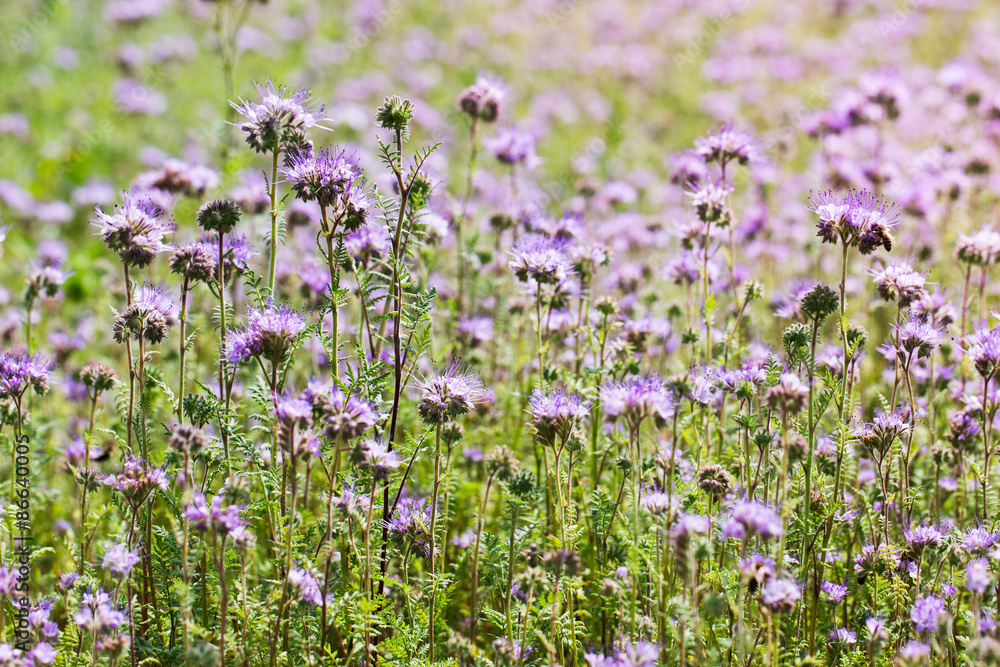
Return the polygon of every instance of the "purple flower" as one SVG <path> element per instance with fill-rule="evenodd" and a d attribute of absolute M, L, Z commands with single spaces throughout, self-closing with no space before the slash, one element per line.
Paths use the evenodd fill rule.
<path fill-rule="evenodd" d="M 557 390 L 547 393 L 536 389 L 531 395 L 529 402 L 529 410 L 532 426 L 541 443 L 551 446 L 565 442 L 575 428 L 589 413 L 589 406 L 578 394 Z"/>
<path fill-rule="evenodd" d="M 600 395 L 606 417 L 610 422 L 621 417 L 634 429 L 645 419 L 651 417 L 659 421 L 665 421 L 671 418 L 674 412 L 674 399 L 671 391 L 659 375 L 646 375 L 644 376 L 632 376 L 622 381 L 608 383 L 601 388 Z"/>
<path fill-rule="evenodd" d="M 118 255 L 124 264 L 141 268 L 149 265 L 158 253 L 169 250 L 170 246 L 164 242 L 164 237 L 171 227 L 162 220 L 164 210 L 149 199 L 134 192 L 126 191 L 123 195 L 123 203 L 116 206 L 112 214 L 106 214 L 99 206 L 95 207 L 97 218 L 93 224 L 98 228 L 98 233 L 110 250 Z"/>
<path fill-rule="evenodd" d="M 429 536 L 433 511 L 428 502 L 428 498 L 415 499 L 411 498 L 402 498 L 391 516 L 386 523 L 390 536 L 401 543 L 414 542 L 422 542 Z"/>
<path fill-rule="evenodd" d="M 230 364 L 237 365 L 253 357 L 261 357 L 276 363 L 280 361 L 290 349 L 295 339 L 306 327 L 304 319 L 287 305 L 276 307 L 271 303 L 261 309 L 249 308 L 247 326 L 242 329 L 231 329 L 226 337 L 225 358 Z"/>
<path fill-rule="evenodd" d="M 827 601 L 835 604 L 841 602 L 845 597 L 847 593 L 847 586 L 827 581 L 821 583 L 821 589 L 826 596 Z"/>
<path fill-rule="evenodd" d="M 724 124 L 720 129 L 710 132 L 707 136 L 696 139 L 694 143 L 696 154 L 702 158 L 706 164 L 717 163 L 723 167 L 730 161 L 735 161 L 742 166 L 762 159 L 761 146 L 753 135 L 736 128 L 731 124 Z"/>
<path fill-rule="evenodd" d="M 314 575 L 308 571 L 302 568 L 293 568 L 289 570 L 287 578 L 288 585 L 293 599 L 297 598 L 299 601 L 312 604 L 316 606 L 323 606 L 323 600 L 322 590 L 319 583 Z"/>
<path fill-rule="evenodd" d="M 505 91 L 499 80 L 485 76 L 480 76 L 473 85 L 468 87 L 459 95 L 457 103 L 459 110 L 467 115 L 475 121 L 480 120 L 487 123 L 493 123 L 499 118 L 501 110 L 501 104 L 505 96 Z"/>
<path fill-rule="evenodd" d="M 920 524 L 908 530 L 904 530 L 904 536 L 909 546 L 918 554 L 922 552 L 926 547 L 938 544 L 945 535 L 937 526 Z"/>
<path fill-rule="evenodd" d="M 231 102 L 232 107 L 246 119 L 236 124 L 246 135 L 247 142 L 256 152 L 263 153 L 274 150 L 304 147 L 308 141 L 307 130 L 318 123 L 324 108 L 311 106 L 308 91 L 303 89 L 294 92 L 268 81 L 265 86 L 256 85 L 261 101 L 255 102 L 240 99 L 239 103 Z"/>
<path fill-rule="evenodd" d="M 740 500 L 731 508 L 729 518 L 722 524 L 722 538 L 746 539 L 758 535 L 765 539 L 781 536 L 783 529 L 781 520 L 778 514 L 771 508 L 757 501 Z"/>
<path fill-rule="evenodd" d="M 514 129 L 505 128 L 501 130 L 495 138 L 486 138 L 483 142 L 487 149 L 502 163 L 509 165 L 521 164 L 527 169 L 532 170 L 542 162 L 535 153 L 535 139 L 531 134 Z"/>
<path fill-rule="evenodd" d="M 976 526 L 961 534 L 961 546 L 966 550 L 975 555 L 981 555 L 1000 540 L 1000 534 L 991 532 L 982 526 Z"/>
<path fill-rule="evenodd" d="M 928 631 L 932 632 L 936 631 L 939 623 L 946 622 L 947 618 L 944 601 L 940 598 L 935 596 L 925 596 L 916 599 L 912 608 L 910 618 L 914 623 L 918 632 Z"/>
<path fill-rule="evenodd" d="M 378 421 L 378 415 L 371 403 L 357 396 L 347 396 L 338 388 L 334 388 L 313 401 L 314 410 L 319 410 L 318 426 L 322 427 L 324 436 L 331 441 L 347 441 L 361 436 Z"/>
<path fill-rule="evenodd" d="M 437 425 L 449 422 L 462 415 L 472 411 L 478 405 L 487 403 L 489 395 L 480 377 L 461 366 L 459 360 L 453 360 L 442 369 L 436 370 L 432 376 L 423 380 L 420 384 L 421 399 L 417 409 L 421 418 L 425 423 Z"/>
<path fill-rule="evenodd" d="M 851 191 L 845 196 L 839 196 L 831 191 L 812 194 L 810 201 L 810 209 L 818 215 L 818 235 L 824 243 L 836 244 L 839 242 L 858 249 L 864 255 L 870 254 L 880 247 L 890 251 L 894 242 L 891 232 L 897 223 L 899 215 L 894 205 L 866 191 Z"/>
<path fill-rule="evenodd" d="M 979 558 L 970 561 L 966 568 L 967 588 L 971 591 L 982 595 L 992 583 L 991 569 L 988 562 L 983 558 Z"/>
<path fill-rule="evenodd" d="M 355 155 L 347 155 L 346 150 L 338 150 L 329 146 L 317 151 L 306 149 L 290 153 L 287 163 L 282 172 L 299 199 L 306 201 L 317 201 L 320 206 L 326 208 L 337 207 L 344 202 L 356 180 L 361 178 L 361 172 Z"/>
<path fill-rule="evenodd" d="M 872 273 L 877 292 L 884 301 L 898 303 L 900 308 L 907 308 L 925 297 L 927 293 L 925 286 L 926 279 L 924 274 L 915 270 L 907 260 L 897 260 L 886 265 L 883 269 Z"/>
<path fill-rule="evenodd" d="M 851 645 L 855 644 L 857 637 L 855 632 L 842 628 L 837 628 L 828 635 L 828 639 L 832 643 Z"/>
<path fill-rule="evenodd" d="M 765 583 L 761 593 L 761 600 L 773 613 L 786 614 L 792 613 L 801 597 L 801 587 L 794 581 L 772 577 Z"/>
<path fill-rule="evenodd" d="M 968 353 L 978 373 L 983 377 L 989 377 L 995 373 L 1000 363 L 1000 328 L 993 329 L 983 329 L 970 336 L 968 342 Z"/>
<path fill-rule="evenodd" d="M 29 388 L 33 388 L 36 394 L 43 395 L 49 390 L 49 380 L 53 367 L 48 359 L 39 354 L 33 356 L 26 353 L 16 356 L 0 351 L 0 398 L 11 398 L 18 402 Z"/>
<path fill-rule="evenodd" d="M 570 241 L 538 234 L 528 234 L 521 237 L 510 252 L 511 259 L 508 265 L 520 282 L 532 280 L 540 284 L 548 284 L 561 285 L 573 271 L 571 259 L 568 253 Z"/>
<path fill-rule="evenodd" d="M 137 507 L 143 503 L 157 490 L 167 491 L 168 481 L 166 473 L 161 469 L 153 466 L 147 462 L 127 454 L 121 472 L 103 477 L 103 483 L 121 493 L 130 503 L 133 507 Z"/>
<path fill-rule="evenodd" d="M 134 565 L 140 562 L 141 558 L 137 551 L 130 551 L 124 543 L 118 543 L 105 553 L 102 566 L 105 569 L 110 571 L 113 575 L 117 575 L 123 577 L 128 577 Z"/>
<path fill-rule="evenodd" d="M 230 505 L 223 507 L 223 498 L 222 494 L 214 496 L 211 505 L 207 504 L 205 496 L 199 491 L 195 491 L 192 501 L 185 509 L 184 515 L 194 529 L 203 532 L 213 531 L 220 535 L 227 535 L 238 532 L 244 527 L 244 523 L 240 516 L 242 507 L 235 505 Z"/>
<path fill-rule="evenodd" d="M 373 440 L 360 442 L 355 449 L 354 457 L 360 468 L 370 470 L 376 481 L 382 481 L 388 478 L 392 471 L 399 466 L 400 462 L 395 451 L 389 451 L 385 445 Z"/>
<path fill-rule="evenodd" d="M 868 632 L 870 643 L 880 643 L 888 639 L 888 635 L 886 630 L 885 623 L 882 619 L 870 617 L 865 622 L 867 632 Z"/>

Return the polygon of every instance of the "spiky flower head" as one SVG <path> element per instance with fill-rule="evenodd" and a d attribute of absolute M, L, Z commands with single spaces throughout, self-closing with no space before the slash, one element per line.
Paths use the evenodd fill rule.
<path fill-rule="evenodd" d="M 0 398 L 12 398 L 18 401 L 30 387 L 36 394 L 43 395 L 49 391 L 49 378 L 53 369 L 52 363 L 45 357 L 40 354 L 32 355 L 25 353 L 14 355 L 4 352 L 0 352 Z"/>
<path fill-rule="evenodd" d="M 996 263 L 1000 257 L 1000 233 L 990 229 L 983 229 L 971 235 L 960 234 L 956 243 L 955 256 L 962 262 L 978 266 L 987 266 Z"/>
<path fill-rule="evenodd" d="M 376 123 L 379 127 L 401 133 L 403 140 L 408 138 L 409 123 L 414 114 L 415 107 L 411 102 L 394 95 L 385 98 L 383 103 L 376 112 Z"/>
<path fill-rule="evenodd" d="M 727 226 L 731 220 L 732 214 L 728 207 L 728 197 L 734 191 L 734 186 L 721 182 L 705 182 L 696 190 L 687 194 L 692 199 L 692 205 L 699 220 L 706 223 L 713 223 L 721 227 Z"/>
<path fill-rule="evenodd" d="M 204 231 L 212 231 L 223 234 L 228 234 L 239 224 L 241 217 L 241 210 L 238 204 L 230 199 L 218 199 L 206 203 L 199 209 L 196 216 L 198 224 Z"/>
<path fill-rule="evenodd" d="M 737 128 L 730 124 L 724 124 L 719 129 L 711 131 L 706 137 L 701 137 L 695 140 L 695 152 L 707 164 L 716 163 L 724 167 L 728 162 L 735 161 L 742 166 L 758 161 L 762 158 L 760 142 L 753 135 Z"/>
<path fill-rule="evenodd" d="M 818 215 L 819 219 L 817 225 L 818 235 L 824 243 L 836 244 L 841 243 L 857 248 L 863 255 L 868 255 L 883 246 L 889 252 L 894 242 L 892 230 L 898 222 L 899 216 L 897 208 L 889 202 L 866 191 L 851 191 L 844 195 L 839 195 L 831 190 L 813 194 L 810 199 L 810 209 Z"/>
<path fill-rule="evenodd" d="M 577 394 L 560 390 L 548 392 L 534 390 L 529 401 L 529 413 L 531 417 L 531 424 L 540 442 L 545 445 L 552 446 L 565 442 L 575 427 L 589 414 L 589 405 Z"/>
<path fill-rule="evenodd" d="M 670 419 L 673 415 L 675 407 L 674 395 L 664 380 L 659 375 L 647 375 L 643 376 L 632 376 L 621 381 L 608 383 L 601 388 L 600 397 L 606 417 L 610 422 L 622 417 L 631 427 L 637 427 L 644 420 L 650 417 L 661 423 Z"/>
<path fill-rule="evenodd" d="M 355 182 L 362 175 L 355 155 L 348 155 L 346 150 L 339 150 L 335 147 L 327 146 L 317 151 L 303 150 L 291 152 L 286 165 L 282 170 L 285 180 L 290 183 L 298 198 L 304 201 L 316 201 L 321 207 L 328 208 L 335 207 L 347 196 Z"/>
<path fill-rule="evenodd" d="M 282 360 L 289 351 L 296 338 L 305 330 L 306 324 L 303 318 L 286 304 L 277 307 L 270 303 L 263 308 L 259 309 L 251 307 L 248 312 L 248 320 L 244 329 L 231 329 L 226 339 L 225 351 L 226 359 L 229 363 L 237 365 L 253 357 L 260 357 L 276 363 Z"/>
<path fill-rule="evenodd" d="M 568 251 L 570 243 L 568 239 L 555 238 L 539 234 L 528 234 L 521 237 L 510 252 L 511 259 L 508 265 L 518 279 L 523 282 L 531 280 L 541 284 L 562 284 L 573 271 L 571 258 Z"/>
<path fill-rule="evenodd" d="M 995 374 L 1000 364 L 1000 327 L 991 329 L 981 329 L 969 337 L 968 351 L 967 353 L 980 376 L 987 378 Z"/>
<path fill-rule="evenodd" d="M 420 385 L 421 399 L 418 405 L 418 414 L 425 423 L 433 425 L 443 424 L 471 411 L 488 400 L 488 393 L 479 375 L 473 373 L 466 367 L 462 366 L 459 360 L 455 358 L 442 369 L 438 369 L 429 377 L 423 380 Z"/>
<path fill-rule="evenodd" d="M 92 224 L 98 228 L 98 233 L 109 249 L 117 254 L 125 265 L 140 268 L 148 266 L 158 253 L 169 250 L 170 246 L 164 242 L 165 235 L 173 228 L 163 219 L 164 213 L 162 208 L 152 202 L 149 198 L 130 191 L 125 191 L 121 205 L 117 204 L 111 214 L 105 213 L 99 206 L 95 207 L 96 219 Z"/>
<path fill-rule="evenodd" d="M 194 283 L 209 283 L 216 275 L 216 261 L 215 254 L 209 251 L 204 244 L 196 242 L 184 245 L 176 249 L 171 258 L 169 265 L 172 273 L 179 274 L 188 281 Z"/>
<path fill-rule="evenodd" d="M 157 490 L 167 491 L 168 485 L 168 479 L 166 473 L 160 468 L 154 466 L 146 461 L 127 454 L 121 471 L 104 477 L 103 483 L 122 494 L 129 503 L 135 508 L 141 505 Z"/>
<path fill-rule="evenodd" d="M 322 429 L 324 435 L 328 440 L 345 442 L 361 436 L 377 422 L 378 415 L 371 403 L 359 397 L 351 395 L 346 395 L 338 388 L 334 388 L 320 396 L 318 400 L 313 402 L 314 408 L 319 410 L 317 422 Z"/>
<path fill-rule="evenodd" d="M 185 424 L 179 424 L 171 434 L 168 444 L 170 448 L 180 453 L 195 456 L 207 445 L 207 439 L 203 431 L 191 425 Z"/>
<path fill-rule="evenodd" d="M 240 99 L 240 103 L 230 102 L 231 106 L 245 119 L 236 124 L 246 135 L 246 141 L 256 152 L 265 153 L 278 149 L 300 148 L 308 145 L 308 129 L 314 126 L 321 120 L 322 106 L 314 107 L 309 100 L 309 91 L 302 89 L 293 92 L 283 86 L 276 86 L 269 81 L 263 86 L 256 84 L 261 101 L 256 102 Z"/>
<path fill-rule="evenodd" d="M 914 353 L 917 358 L 927 358 L 931 356 L 941 341 L 943 333 L 941 329 L 923 317 L 910 317 L 899 324 L 894 325 L 897 353 L 905 363 Z"/>
<path fill-rule="evenodd" d="M 873 280 L 876 285 L 876 291 L 883 300 L 889 302 L 896 302 L 900 308 L 907 308 L 926 297 L 927 295 L 925 274 L 916 270 L 907 259 L 888 263 L 883 269 L 872 272 Z"/>
<path fill-rule="evenodd" d="M 721 465 L 710 463 L 705 465 L 698 471 L 697 478 L 698 487 L 705 493 L 712 497 L 716 497 L 720 498 L 726 495 L 732 488 L 732 480 L 729 474 Z"/>
<path fill-rule="evenodd" d="M 903 417 L 901 410 L 887 412 L 878 407 L 871 422 L 855 423 L 851 428 L 851 433 L 868 451 L 874 457 L 881 460 L 897 438 L 904 436 L 910 432 L 911 426 L 910 421 Z"/>
<path fill-rule="evenodd" d="M 827 285 L 817 284 L 807 291 L 800 299 L 800 311 L 811 319 L 820 322 L 838 310 L 839 306 L 839 298 L 836 292 Z"/>
<path fill-rule="evenodd" d="M 114 387 L 118 378 L 116 372 L 110 367 L 104 364 L 96 362 L 91 362 L 84 365 L 80 372 L 80 382 L 95 396 Z"/>
<path fill-rule="evenodd" d="M 768 406 L 787 415 L 796 415 L 805 409 L 809 394 L 808 388 L 795 373 L 783 373 L 775 386 L 769 388 L 765 396 Z"/>
<path fill-rule="evenodd" d="M 115 318 L 112 328 L 115 341 L 122 345 L 130 338 L 137 341 L 141 339 L 153 345 L 159 345 L 166 337 L 173 317 L 172 306 L 167 299 L 165 291 L 159 288 L 144 284 L 136 292 L 130 305 Z"/>
<path fill-rule="evenodd" d="M 507 482 L 519 469 L 519 462 L 515 453 L 510 449 L 505 446 L 499 446 L 491 450 L 487 455 L 485 461 L 485 466 L 487 474 L 494 477 L 501 482 Z"/>

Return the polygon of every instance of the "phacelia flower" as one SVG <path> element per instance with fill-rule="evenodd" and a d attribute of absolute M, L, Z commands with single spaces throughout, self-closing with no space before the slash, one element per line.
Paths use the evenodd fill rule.
<path fill-rule="evenodd" d="M 894 240 L 891 232 L 897 223 L 899 217 L 896 207 L 885 200 L 865 191 L 852 191 L 844 196 L 839 196 L 831 191 L 814 194 L 810 200 L 810 209 L 818 215 L 818 235 L 824 243 L 843 243 L 851 247 L 856 247 L 864 255 L 870 254 L 880 247 L 891 250 Z"/>
<path fill-rule="evenodd" d="M 98 233 L 111 251 L 116 253 L 125 265 L 141 268 L 149 265 L 158 253 L 169 250 L 170 246 L 164 242 L 164 237 L 171 228 L 163 219 L 164 210 L 146 197 L 128 191 L 123 194 L 123 203 L 116 206 L 112 214 L 106 214 L 99 206 L 95 208 L 97 218 L 93 224 L 98 228 Z"/>
<path fill-rule="evenodd" d="M 303 89 L 293 92 L 286 88 L 277 86 L 268 81 L 265 86 L 257 85 L 261 101 L 257 102 L 242 100 L 238 103 L 231 102 L 232 107 L 245 118 L 236 124 L 246 135 L 246 141 L 256 152 L 265 153 L 275 150 L 304 147 L 308 142 L 307 131 L 321 120 L 320 116 L 324 108 L 312 106 L 309 99 L 309 92 Z"/>
<path fill-rule="evenodd" d="M 501 111 L 501 105 L 506 93 L 498 82 L 486 77 L 480 76 L 474 84 L 463 91 L 459 96 L 457 104 L 460 111 L 474 120 L 480 120 L 487 123 L 493 123 L 499 118 Z"/>
<path fill-rule="evenodd" d="M 418 405 L 418 414 L 425 423 L 435 425 L 449 422 L 462 415 L 472 411 L 477 405 L 485 403 L 488 399 L 488 394 L 480 377 L 461 366 L 458 360 L 454 360 L 428 378 L 424 379 L 420 386 L 421 399 Z"/>
<path fill-rule="evenodd" d="M 731 508 L 729 516 L 722 525 L 722 537 L 727 538 L 746 539 L 753 536 L 758 535 L 765 539 L 781 536 L 783 530 L 782 523 L 778 513 L 771 508 L 757 501 L 745 500 L 740 500 Z"/>
<path fill-rule="evenodd" d="M 794 611 L 801 596 L 801 587 L 795 582 L 791 580 L 772 577 L 764 585 L 761 592 L 761 601 L 772 613 L 783 614 L 789 614 Z"/>
<path fill-rule="evenodd" d="M 568 253 L 569 241 L 538 234 L 529 234 L 521 237 L 510 252 L 511 259 L 507 265 L 521 282 L 532 280 L 540 284 L 562 284 L 572 272 L 572 262 Z"/>
<path fill-rule="evenodd" d="M 304 319 L 287 305 L 276 307 L 271 303 L 261 309 L 250 307 L 245 328 L 229 330 L 226 340 L 225 351 L 227 362 L 237 365 L 253 357 L 260 357 L 277 363 L 287 354 L 296 338 L 306 327 Z"/>
<path fill-rule="evenodd" d="M 912 608 L 910 618 L 914 623 L 918 632 L 928 631 L 935 632 L 939 624 L 947 622 L 948 616 L 946 611 L 944 602 L 941 598 L 931 595 L 932 596 L 919 597 L 916 599 Z"/>
<path fill-rule="evenodd" d="M 675 403 L 672 392 L 662 378 L 656 374 L 645 376 L 632 376 L 622 381 L 608 383 L 601 388 L 600 397 L 607 420 L 622 418 L 632 427 L 636 427 L 645 419 L 650 417 L 662 422 L 672 418 L 675 407 Z"/>

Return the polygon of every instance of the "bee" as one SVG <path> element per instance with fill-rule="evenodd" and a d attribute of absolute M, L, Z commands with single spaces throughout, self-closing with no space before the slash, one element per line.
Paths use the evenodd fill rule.
<path fill-rule="evenodd" d="M 886 251 L 891 251 L 894 241 L 894 237 L 888 229 L 882 225 L 875 225 L 873 231 L 879 241 L 884 247 Z"/>
<path fill-rule="evenodd" d="M 100 448 L 92 448 L 90 458 L 91 463 L 100 462 L 109 460 L 117 447 L 116 441 L 109 439 L 100 444 Z"/>

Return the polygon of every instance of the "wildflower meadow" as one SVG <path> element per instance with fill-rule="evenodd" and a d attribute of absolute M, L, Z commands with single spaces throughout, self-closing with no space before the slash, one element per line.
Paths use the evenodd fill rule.
<path fill-rule="evenodd" d="M 9 0 L 0 4 L 0 541 L 0 667 L 297 667 L 301 666 L 584 667 L 970 666 L 1000 662 L 1000 284 L 1000 4 L 984 0 Z"/>

